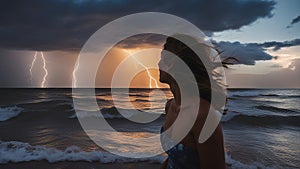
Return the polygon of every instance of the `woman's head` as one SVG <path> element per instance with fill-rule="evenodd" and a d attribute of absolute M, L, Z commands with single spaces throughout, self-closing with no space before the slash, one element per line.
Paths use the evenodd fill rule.
<path fill-rule="evenodd" d="M 218 95 L 224 97 L 225 93 L 223 86 L 224 87 L 219 78 L 220 74 L 215 71 L 217 68 L 223 65 L 219 62 L 215 62 L 215 59 L 218 53 L 213 47 L 203 40 L 204 41 L 200 41 L 190 36 L 178 34 L 173 36 L 168 37 L 164 46 L 163 50 L 161 54 L 161 59 L 159 63 L 160 73 L 160 81 L 167 84 L 172 85 L 172 83 L 176 83 L 175 79 L 181 79 L 184 83 L 179 87 L 185 91 L 179 91 L 187 93 L 191 95 L 196 95 L 201 97 L 211 102 L 212 91 L 213 93 Z M 179 62 L 173 57 L 176 56 L 190 69 L 195 80 L 190 79 L 185 72 L 180 70 Z M 189 83 L 196 83 L 199 93 L 195 93 L 195 91 L 191 91 L 189 87 Z M 219 108 L 225 105 L 214 105 L 215 108 Z M 188 44 L 182 42 L 181 39 L 188 43 Z M 168 70 L 166 72 L 162 70 Z M 171 71 L 172 77 L 170 74 Z"/>

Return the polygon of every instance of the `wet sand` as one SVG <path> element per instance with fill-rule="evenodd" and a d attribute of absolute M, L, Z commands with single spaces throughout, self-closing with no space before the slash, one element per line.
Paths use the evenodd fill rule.
<path fill-rule="evenodd" d="M 0 167 L 2 169 L 53 169 L 159 169 L 161 165 L 162 164 L 154 163 L 139 162 L 137 163 L 114 163 L 102 164 L 98 162 L 79 162 L 81 161 L 73 162 L 65 162 L 67 161 L 54 163 L 49 163 L 46 161 L 31 161 L 31 162 L 11 163 L 5 164 L 1 164 Z"/>
<path fill-rule="evenodd" d="M 98 162 L 88 162 L 78 161 L 74 162 L 68 161 L 53 163 L 49 163 L 46 161 L 32 161 L 30 162 L 10 163 L 4 164 L 0 164 L 0 168 L 3 169 L 55 169 L 160 169 L 160 168 L 162 164 L 156 163 L 145 162 L 125 163 L 110 163 L 102 164 Z M 227 169 L 231 169 L 231 166 L 227 164 L 226 167 Z"/>

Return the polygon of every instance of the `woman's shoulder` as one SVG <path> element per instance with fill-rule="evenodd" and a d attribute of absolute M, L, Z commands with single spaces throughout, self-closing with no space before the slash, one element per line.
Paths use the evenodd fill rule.
<path fill-rule="evenodd" d="M 211 108 L 213 109 L 213 107 L 211 107 L 211 103 L 205 99 L 200 97 L 200 103 L 198 111 L 198 115 L 196 121 L 196 123 L 200 123 L 201 125 L 205 123 L 203 122 L 205 122 Z"/>
<path fill-rule="evenodd" d="M 170 98 L 172 99 L 168 99 L 166 103 L 166 106 L 171 106 L 169 105 L 173 102 L 171 101 L 174 101 L 174 98 Z"/>
<path fill-rule="evenodd" d="M 166 102 L 165 109 L 166 114 L 167 113 L 170 107 L 172 102 L 173 102 L 174 98 L 170 98 L 172 99 L 168 99 L 168 101 Z"/>

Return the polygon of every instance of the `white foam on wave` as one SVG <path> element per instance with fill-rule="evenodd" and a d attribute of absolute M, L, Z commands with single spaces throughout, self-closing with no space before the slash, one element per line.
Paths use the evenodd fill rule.
<path fill-rule="evenodd" d="M 53 148 L 48 148 L 44 146 L 36 145 L 38 146 L 33 146 L 27 143 L 20 142 L 16 141 L 12 141 L 6 142 L 0 141 L 0 164 L 5 164 L 10 162 L 14 162 L 14 163 L 18 162 L 33 161 L 46 160 L 50 163 L 53 163 L 63 161 L 85 161 L 90 162 L 113 163 L 140 162 L 162 163 L 166 160 L 166 156 L 162 155 L 152 157 L 144 158 L 130 158 L 118 156 L 107 152 L 99 151 L 95 151 L 87 152 L 82 150 L 78 147 L 73 145 L 69 147 L 64 150 L 60 150 Z M 245 164 L 235 160 L 231 158 L 231 156 L 226 154 L 226 165 L 233 169 L 255 169 L 259 168 L 266 169 L 271 169 L 271 167 L 267 167 L 260 163 L 256 162 L 249 164 Z"/>
<path fill-rule="evenodd" d="M 268 167 L 258 162 L 253 162 L 250 164 L 245 164 L 231 158 L 231 156 L 227 154 L 225 154 L 226 164 L 228 166 L 232 169 L 274 169 L 274 167 Z"/>
<path fill-rule="evenodd" d="M 42 146 L 36 145 L 38 146 L 33 146 L 27 143 L 20 142 L 14 141 L 4 142 L 0 141 L 0 164 L 4 164 L 10 162 L 20 162 L 29 161 L 46 160 L 51 163 L 62 161 L 86 161 L 90 162 L 97 161 L 104 163 L 121 162 L 119 163 L 128 162 L 136 162 L 145 161 L 155 163 L 161 163 L 165 160 L 166 156 L 158 156 L 146 158 L 137 159 L 133 158 L 128 158 L 115 155 L 107 152 L 99 151 L 94 151 L 88 152 L 82 151 L 79 147 L 75 146 L 70 146 L 64 150 L 60 150 L 53 148 L 49 148 Z"/>
<path fill-rule="evenodd" d="M 18 106 L 14 106 L 12 107 L 8 107 L 0 108 L 0 121 L 5 121 L 17 116 L 23 111 L 23 108 L 17 107 Z"/>
<path fill-rule="evenodd" d="M 294 118 L 299 117 L 300 117 L 300 114 L 287 114 L 271 113 L 267 114 L 261 113 L 262 114 L 256 113 L 257 114 L 253 113 L 254 114 L 246 113 L 241 113 L 233 111 L 229 111 L 227 114 L 222 116 L 221 121 L 222 122 L 227 122 L 233 119 L 237 116 L 242 116 L 252 118 L 250 117 L 264 118 L 268 117 L 269 118 L 283 118 L 281 119 L 292 117 L 290 118 L 296 117 Z"/>

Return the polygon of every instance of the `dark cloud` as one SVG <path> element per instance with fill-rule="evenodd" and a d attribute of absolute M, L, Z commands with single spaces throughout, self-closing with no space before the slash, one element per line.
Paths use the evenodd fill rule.
<path fill-rule="evenodd" d="M 291 23 L 292 24 L 294 24 L 300 22 L 300 16 L 299 16 L 295 18 L 294 18 Z"/>
<path fill-rule="evenodd" d="M 299 22 L 300 22 L 300 16 L 296 16 L 298 17 L 294 18 L 290 24 L 290 25 L 287 26 L 287 28 L 291 28 L 292 26 L 293 25 Z"/>
<path fill-rule="evenodd" d="M 300 39 L 293 39 L 295 40 L 281 42 L 271 41 L 273 42 L 255 43 L 249 43 L 243 44 L 239 42 L 223 42 L 225 41 L 217 42 L 213 41 L 213 43 L 221 53 L 221 57 L 225 58 L 228 57 L 234 57 L 240 61 L 240 64 L 253 65 L 254 65 L 256 60 L 265 60 L 276 59 L 279 57 L 275 56 L 271 56 L 270 54 L 266 53 L 266 48 L 273 48 L 274 52 L 282 48 L 283 47 L 289 47 L 296 46 L 300 45 Z"/>
<path fill-rule="evenodd" d="M 171 0 L 160 1 L 156 0 L 146 0 L 142 2 L 133 0 L 100 0 L 88 0 L 84 1 L 74 0 L 50 0 L 46 1 L 30 0 L 3 0 L 0 6 L 0 48 L 9 49 L 42 50 L 79 50 L 89 36 L 102 26 L 112 20 L 125 15 L 140 12 L 151 11 L 171 13 L 189 20 L 203 30 L 210 32 L 221 31 L 231 29 L 238 29 L 255 21 L 260 18 L 267 17 L 271 17 L 275 3 L 274 1 L 256 0 L 247 1 L 235 0 L 195 0 L 191 1 Z"/>
<path fill-rule="evenodd" d="M 158 46 L 162 46 L 166 39 L 166 36 L 157 34 L 152 34 L 148 33 L 150 34 L 141 34 L 133 36 L 130 37 L 121 41 L 117 44 L 118 47 L 123 48 L 137 48 L 143 46 L 152 46 L 156 47 Z"/>
<path fill-rule="evenodd" d="M 273 47 L 274 52 L 275 51 L 279 50 L 283 47 L 289 47 L 296 46 L 300 45 L 300 39 L 293 39 L 295 40 L 280 42 L 273 41 L 271 42 L 267 42 L 259 44 L 255 43 L 252 43 L 252 45 L 255 45 L 267 48 L 272 47 Z"/>
<path fill-rule="evenodd" d="M 248 44 L 243 44 L 239 42 L 225 42 L 223 41 L 219 42 L 212 42 L 221 53 L 220 56 L 223 60 L 224 59 L 228 57 L 233 57 L 237 59 L 239 61 L 238 64 L 253 65 L 255 65 L 255 61 L 260 60 L 270 60 L 274 57 L 267 53 L 266 53 L 264 48 L 260 46 L 256 45 Z"/>
<path fill-rule="evenodd" d="M 251 65 L 255 65 L 255 60 L 263 60 L 278 59 L 278 56 L 272 56 L 266 52 L 266 48 L 273 48 L 274 52 L 284 47 L 290 47 L 300 45 L 300 39 L 293 39 L 295 40 L 281 42 L 271 41 L 273 42 L 255 43 L 245 43 L 245 44 L 238 42 L 224 42 L 226 41 L 217 42 L 213 40 L 212 41 L 213 44 L 221 54 L 221 58 L 224 59 L 228 57 L 234 57 L 239 60 L 239 64 Z M 142 46 L 147 47 L 155 46 L 153 47 L 161 46 L 165 43 L 166 37 L 162 35 L 152 34 L 143 34 L 139 35 L 133 36 L 122 41 L 118 45 L 118 47 L 125 48 L 137 48 Z M 234 62 L 235 65 L 238 62 Z"/>

